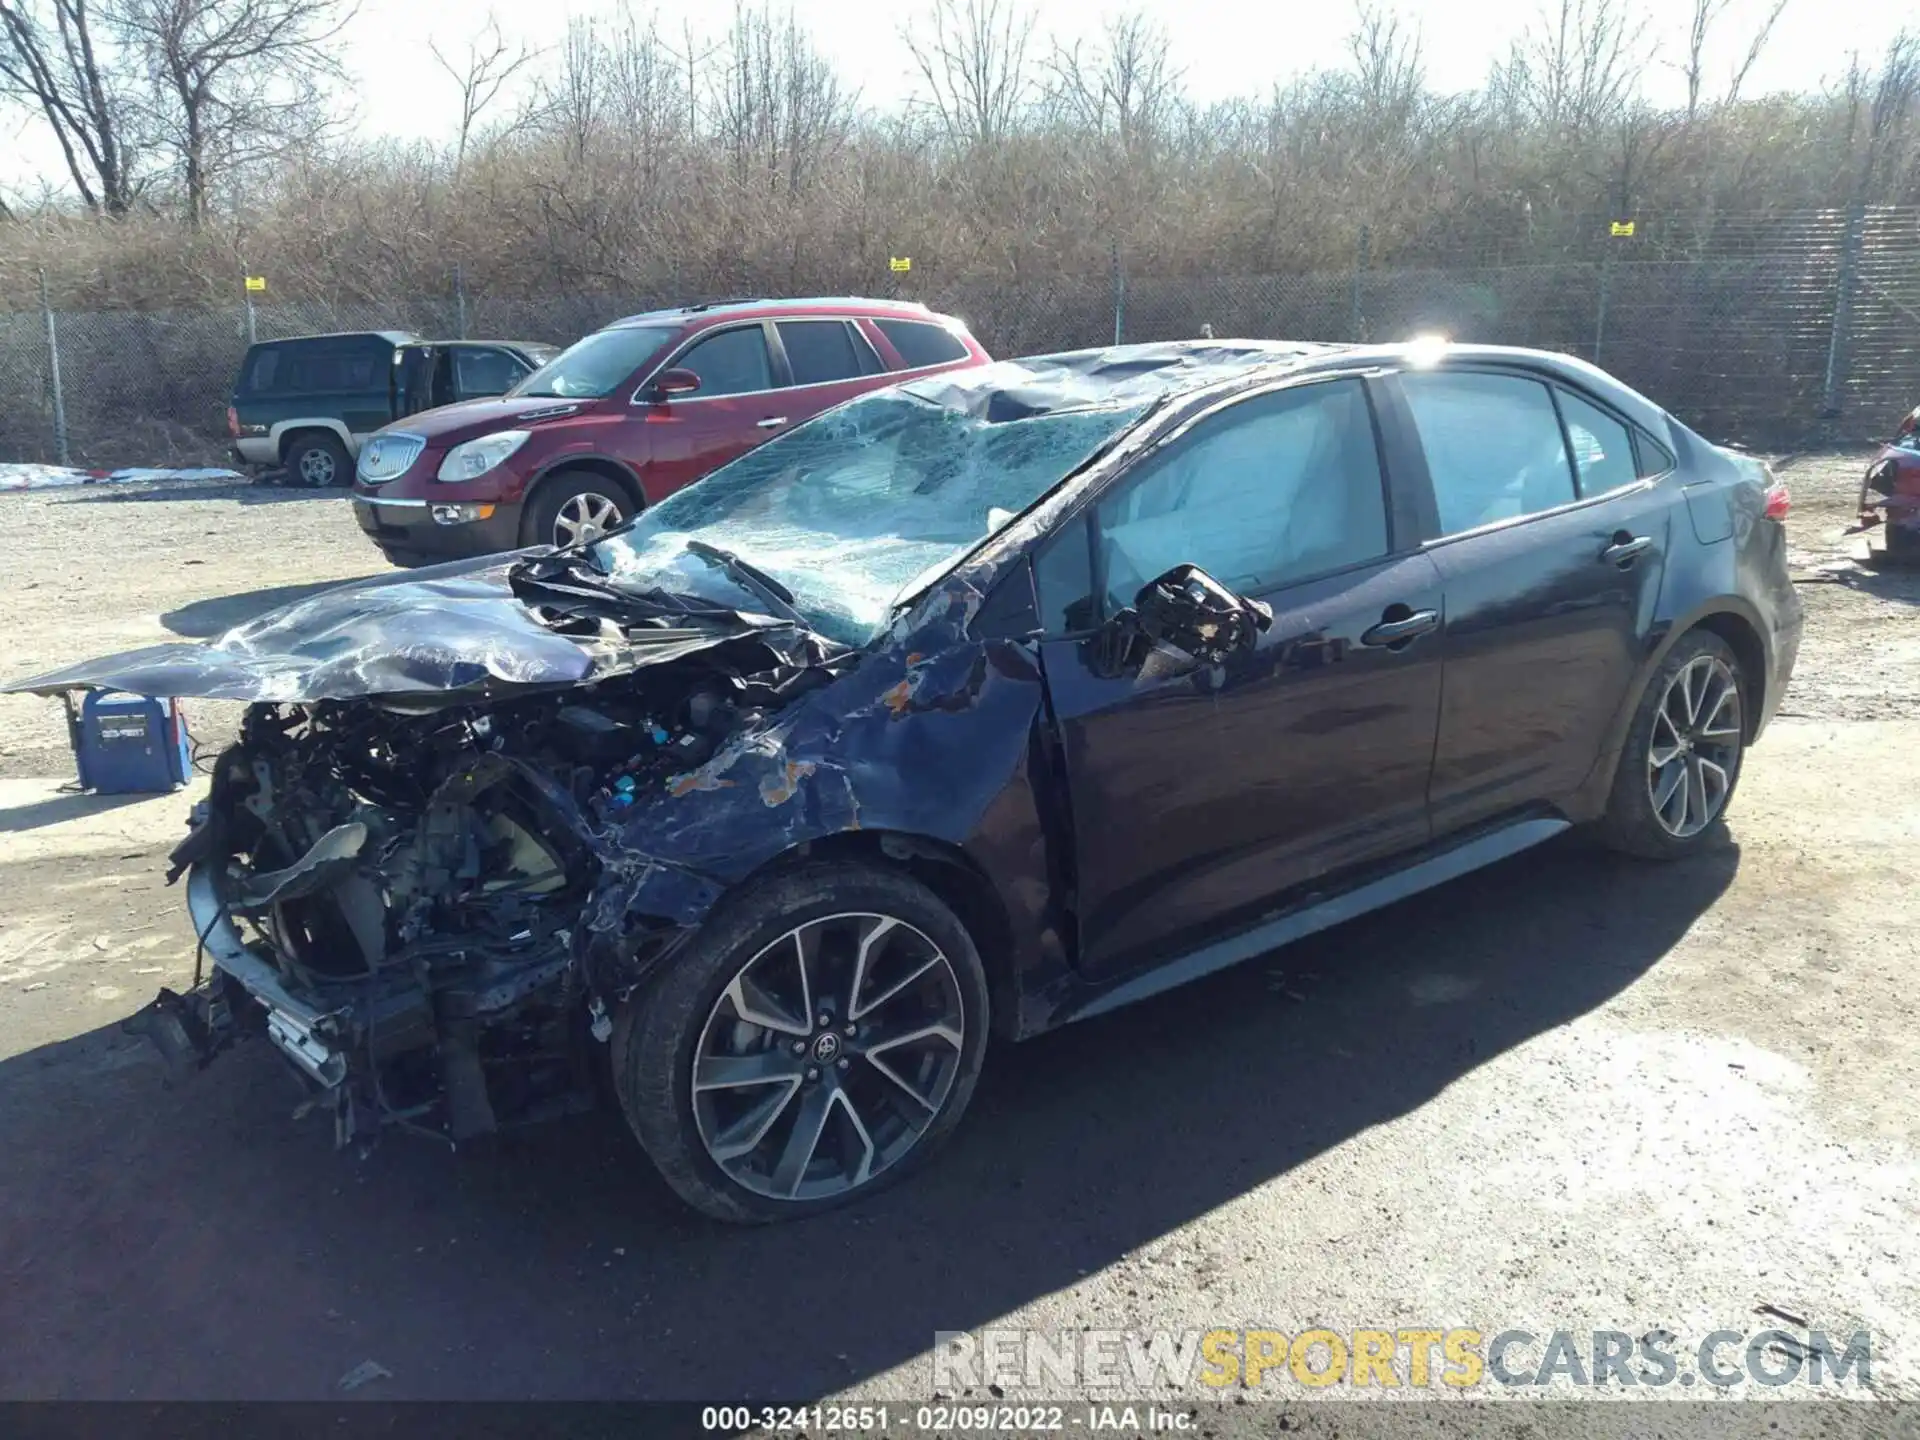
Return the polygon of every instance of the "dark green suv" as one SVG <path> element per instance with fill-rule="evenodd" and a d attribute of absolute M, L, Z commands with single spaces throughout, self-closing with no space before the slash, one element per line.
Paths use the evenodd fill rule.
<path fill-rule="evenodd" d="M 406 415 L 464 400 L 501 395 L 557 353 L 555 346 L 533 342 L 476 340 L 428 341 L 406 332 L 378 331 L 296 337 L 255 343 L 245 353 L 228 412 L 228 428 L 242 466 L 283 474 L 293 485 L 322 486 L 350 483 L 361 442 L 374 431 Z"/>

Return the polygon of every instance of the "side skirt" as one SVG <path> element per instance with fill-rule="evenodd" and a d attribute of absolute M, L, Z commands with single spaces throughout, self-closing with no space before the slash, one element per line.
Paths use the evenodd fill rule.
<path fill-rule="evenodd" d="M 1412 864 L 1329 897 L 1310 902 L 1094 993 L 1083 1005 L 1064 1005 L 1054 1018 L 1054 1026 L 1103 1014 L 1203 977 L 1519 853 L 1571 828 L 1567 819 L 1537 817 L 1518 821 L 1455 843 Z"/>

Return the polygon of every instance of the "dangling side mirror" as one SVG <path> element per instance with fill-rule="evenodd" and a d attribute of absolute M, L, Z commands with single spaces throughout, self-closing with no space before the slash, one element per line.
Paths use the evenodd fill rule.
<path fill-rule="evenodd" d="M 1185 564 L 1172 568 L 1141 588 L 1132 607 L 1114 616 L 1093 638 L 1092 668 L 1102 675 L 1115 678 L 1142 666 L 1151 652 L 1166 647 L 1200 665 L 1219 665 L 1236 654 L 1252 651 L 1273 620 L 1270 606 L 1238 595 L 1195 565 Z"/>

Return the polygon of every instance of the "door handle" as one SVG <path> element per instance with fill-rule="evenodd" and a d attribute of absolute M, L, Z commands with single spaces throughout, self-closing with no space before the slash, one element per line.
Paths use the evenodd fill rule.
<path fill-rule="evenodd" d="M 1621 569 L 1629 569 L 1637 558 L 1652 547 L 1654 541 L 1648 536 L 1634 536 L 1624 530 L 1614 533 L 1610 544 L 1601 552 L 1599 559 L 1603 562 L 1613 564 Z"/>
<path fill-rule="evenodd" d="M 771 429 L 782 426 L 788 423 L 788 417 L 770 417 L 756 422 L 756 428 Z"/>
<path fill-rule="evenodd" d="M 1412 611 L 1402 603 L 1387 607 L 1381 621 L 1364 632 L 1359 639 L 1362 645 L 1372 647 L 1400 647 L 1420 636 L 1435 630 L 1441 621 L 1437 610 Z"/>

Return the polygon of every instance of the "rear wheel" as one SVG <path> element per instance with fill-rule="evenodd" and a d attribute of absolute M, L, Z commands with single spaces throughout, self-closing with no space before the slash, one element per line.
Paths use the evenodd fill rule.
<path fill-rule="evenodd" d="M 524 523 L 523 542 L 532 545 L 546 544 L 561 547 L 592 541 L 627 520 L 637 509 L 623 487 L 597 474 L 576 471 L 563 473 L 547 479 L 536 492 Z"/>
<path fill-rule="evenodd" d="M 350 482 L 353 472 L 352 464 L 342 443 L 332 434 L 322 431 L 307 431 L 296 435 L 288 442 L 285 453 L 285 469 L 290 482 L 295 485 L 311 488 L 322 488 Z"/>
<path fill-rule="evenodd" d="M 1747 736 L 1746 709 L 1751 688 L 1730 645 L 1710 631 L 1692 631 L 1677 642 L 1654 675 L 1637 710 L 1617 770 L 1606 813 L 1597 827 L 1599 837 L 1615 849 L 1648 858 L 1676 859 L 1712 843 L 1738 781 Z"/>
<path fill-rule="evenodd" d="M 614 1079 L 626 1119 L 669 1184 L 694 1207 L 721 1220 L 752 1223 L 793 1217 L 844 1203 L 899 1179 L 933 1152 L 957 1124 L 973 1092 L 985 1047 L 988 999 L 984 971 L 969 934 L 943 902 L 910 877 L 860 863 L 809 865 L 764 883 L 719 911 L 660 977 L 633 996 L 615 1029 Z"/>

